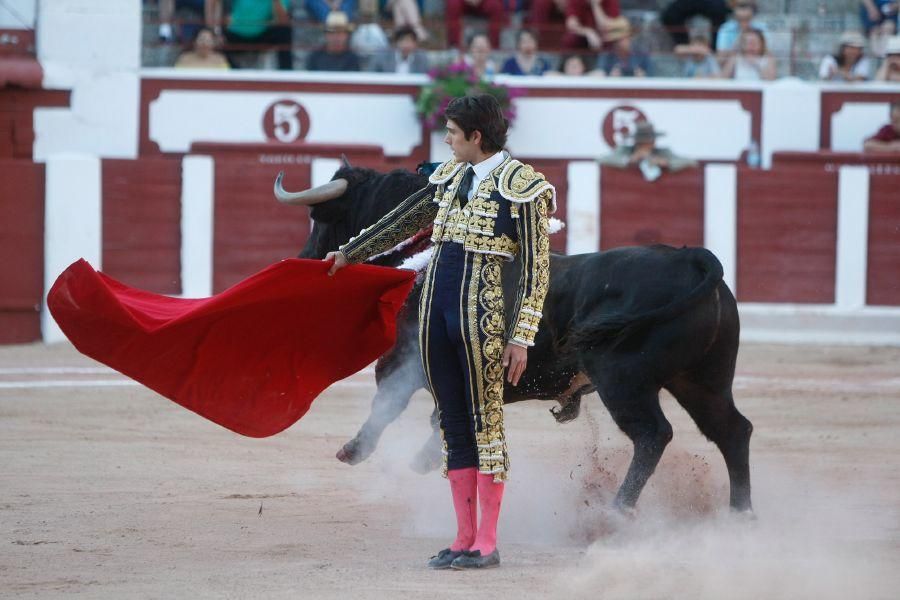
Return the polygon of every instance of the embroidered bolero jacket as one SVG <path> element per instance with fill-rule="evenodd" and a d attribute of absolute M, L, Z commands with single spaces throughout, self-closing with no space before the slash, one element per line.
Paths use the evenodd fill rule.
<path fill-rule="evenodd" d="M 457 197 L 457 189 L 463 176 L 465 164 L 452 160 L 443 163 L 429 178 L 429 185 L 413 194 L 373 225 L 363 230 L 340 248 L 349 262 L 359 262 L 390 249 L 428 225 L 433 225 L 432 242 L 461 243 L 467 251 L 500 256 L 508 260 L 520 259 L 523 268 L 515 308 L 516 317 L 508 333 L 508 340 L 523 346 L 533 345 L 549 283 L 549 214 L 555 211 L 555 188 L 530 166 L 507 156 L 479 185 L 471 200 L 462 207 Z"/>

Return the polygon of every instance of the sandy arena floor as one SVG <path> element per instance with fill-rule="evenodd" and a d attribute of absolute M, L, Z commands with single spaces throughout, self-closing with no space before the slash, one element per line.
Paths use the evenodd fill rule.
<path fill-rule="evenodd" d="M 727 511 L 727 480 L 722 458 L 668 395 L 662 403 L 676 434 L 640 503 L 636 520 L 623 519 L 605 509 L 630 456 L 630 447 L 593 395 L 584 402 L 590 409 L 573 423 L 558 426 L 547 411 L 550 405 L 532 402 L 509 407 L 506 414 L 513 467 L 500 526 L 502 568 L 486 572 L 431 572 L 423 562 L 452 538 L 454 524 L 447 483 L 435 474 L 419 476 L 406 467 L 426 437 L 431 398 L 420 392 L 370 460 L 354 468 L 339 463 L 333 455 L 366 418 L 374 385 L 370 369 L 328 389 L 301 422 L 282 434 L 265 440 L 242 438 L 199 417 L 79 355 L 69 346 L 0 346 L 0 597 L 173 598 L 445 598 L 760 599 L 764 598 L 867 599 L 900 597 L 900 349 L 743 346 L 736 385 L 737 405 L 755 426 L 751 455 L 756 521 L 735 520 Z"/>

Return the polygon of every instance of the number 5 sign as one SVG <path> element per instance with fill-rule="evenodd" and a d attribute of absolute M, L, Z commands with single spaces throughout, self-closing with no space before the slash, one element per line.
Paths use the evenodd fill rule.
<path fill-rule="evenodd" d="M 268 139 L 284 143 L 291 143 L 305 138 L 310 128 L 310 119 L 308 113 L 303 106 L 292 100 L 280 100 L 270 105 L 265 112 L 263 118 L 263 129 Z"/>

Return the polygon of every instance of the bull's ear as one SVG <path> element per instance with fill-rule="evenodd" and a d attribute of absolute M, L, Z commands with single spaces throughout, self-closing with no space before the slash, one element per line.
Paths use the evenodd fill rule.
<path fill-rule="evenodd" d="M 352 166 L 346 155 L 342 153 L 341 157 L 341 161 L 343 165 L 343 167 L 348 168 L 352 168 Z"/>

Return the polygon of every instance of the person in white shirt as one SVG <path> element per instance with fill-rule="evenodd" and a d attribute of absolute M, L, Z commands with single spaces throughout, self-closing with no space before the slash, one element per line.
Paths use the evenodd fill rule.
<path fill-rule="evenodd" d="M 776 63 L 774 57 L 768 53 L 765 38 L 761 30 L 751 29 L 742 34 L 740 40 L 740 48 L 738 53 L 728 58 L 722 71 L 723 77 L 743 81 L 753 81 L 774 80 L 776 76 Z"/>
<path fill-rule="evenodd" d="M 394 47 L 374 56 L 369 68 L 373 72 L 406 74 L 415 73 L 419 74 L 427 72 L 428 66 L 427 56 L 419 49 L 417 35 L 412 27 L 405 26 L 397 29 L 394 33 Z"/>
<path fill-rule="evenodd" d="M 841 37 L 836 54 L 823 57 L 819 69 L 819 78 L 826 81 L 845 82 L 865 81 L 871 78 L 871 63 L 865 55 L 866 41 L 864 36 L 857 32 L 846 32 Z"/>

